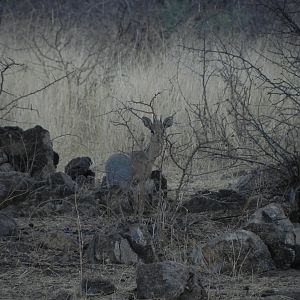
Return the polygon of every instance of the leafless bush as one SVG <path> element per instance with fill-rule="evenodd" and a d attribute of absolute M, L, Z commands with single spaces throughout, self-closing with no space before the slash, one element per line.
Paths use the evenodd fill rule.
<path fill-rule="evenodd" d="M 68 73 L 49 82 L 48 84 L 44 85 L 37 89 L 33 90 L 28 93 L 18 96 L 12 91 L 8 91 L 5 87 L 5 77 L 9 71 L 22 72 L 26 71 L 26 66 L 15 62 L 13 59 L 8 58 L 0 61 L 0 95 L 1 99 L 0 110 L 0 120 L 5 121 L 13 121 L 6 118 L 9 116 L 16 110 L 25 110 L 36 111 L 38 114 L 38 111 L 32 107 L 25 107 L 19 104 L 22 100 L 36 94 L 40 93 L 58 82 L 68 77 L 72 72 Z M 13 122 L 17 122 L 15 119 Z"/>
<path fill-rule="evenodd" d="M 232 41 L 225 42 L 217 36 L 203 41 L 201 47 L 181 45 L 185 53 L 197 53 L 197 60 L 190 65 L 182 66 L 198 75 L 202 91 L 198 101 L 192 102 L 186 98 L 180 87 L 179 79 L 176 84 L 187 105 L 186 113 L 190 130 L 193 133 L 185 144 L 170 142 L 170 154 L 173 161 L 182 174 L 177 191 L 177 200 L 183 186 L 188 182 L 191 176 L 203 175 L 199 169 L 199 163 L 203 158 L 220 161 L 228 160 L 226 167 L 242 163 L 265 166 L 270 165 L 284 172 L 288 182 L 292 185 L 299 184 L 300 170 L 299 160 L 300 114 L 299 90 L 300 77 L 299 50 L 300 40 L 299 27 L 291 11 L 287 9 L 296 6 L 278 6 L 265 6 L 272 10 L 282 23 L 282 32 L 276 31 L 276 35 L 270 32 L 268 41 L 263 52 L 257 51 L 254 58 L 250 56 L 247 50 L 247 46 L 252 50 L 249 44 L 245 47 Z M 206 87 L 216 78 L 221 79 L 224 85 L 220 87 L 219 99 L 210 99 Z M 274 68 L 280 68 L 280 77 L 273 77 L 263 69 L 266 62 Z M 220 170 L 221 162 L 214 170 Z M 179 61 L 179 69 L 183 64 Z"/>

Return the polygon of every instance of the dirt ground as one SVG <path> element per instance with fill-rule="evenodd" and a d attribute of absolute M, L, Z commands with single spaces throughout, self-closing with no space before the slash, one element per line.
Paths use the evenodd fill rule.
<path fill-rule="evenodd" d="M 76 214 L 59 215 L 28 217 L 20 216 L 15 218 L 19 229 L 17 237 L 2 239 L 0 243 L 0 299 L 6 300 L 21 299 L 67 299 L 61 291 L 67 291 L 77 299 L 135 299 L 135 267 L 107 263 L 92 265 L 88 264 L 84 255 L 81 260 L 78 239 L 78 227 L 82 234 L 84 245 L 90 240 L 95 232 L 103 231 L 110 226 L 117 223 L 119 217 L 107 216 L 106 214 L 91 216 L 84 214 L 80 215 L 80 226 Z M 291 269 L 284 271 L 276 270 L 262 274 L 228 276 L 217 274 L 203 273 L 203 282 L 210 299 L 298 299 L 300 291 L 300 271 Z M 176 260 L 185 260 L 189 246 L 198 241 L 204 241 L 222 232 L 238 227 L 240 222 L 239 218 L 218 222 L 219 215 L 205 213 L 189 215 L 188 220 L 188 226 L 178 227 L 172 243 L 165 243 L 166 258 Z M 80 295 L 80 282 L 82 278 L 96 278 L 102 277 L 110 280 L 118 288 L 115 293 L 107 296 L 95 295 L 91 296 L 85 295 Z M 60 249 L 51 238 L 51 233 L 60 232 L 75 243 L 70 245 L 69 249 Z"/>
<path fill-rule="evenodd" d="M 96 233 L 112 230 L 122 221 L 126 221 L 127 216 L 122 219 L 121 215 L 108 214 L 104 207 L 85 205 L 82 209 L 60 212 L 51 211 L 45 206 L 35 207 L 31 202 L 28 207 L 24 205 L 21 209 L 4 209 L 4 212 L 13 217 L 17 224 L 17 236 L 0 239 L 0 300 L 35 299 L 69 300 L 78 299 L 106 299 L 115 300 L 136 299 L 135 267 L 118 264 L 112 264 L 107 261 L 93 265 L 89 264 L 85 255 L 88 243 Z M 166 218 L 165 228 L 159 239 L 161 240 L 160 249 L 155 249 L 161 252 L 165 260 L 172 260 L 184 263 L 189 263 L 189 255 L 194 244 L 203 243 L 216 236 L 228 231 L 238 229 L 255 209 L 251 209 L 242 214 L 240 210 L 234 211 L 223 211 L 188 214 L 177 214 L 172 224 L 168 222 L 173 218 Z M 238 272 L 233 276 L 229 276 L 207 272 L 199 267 L 199 271 L 203 274 L 203 284 L 210 300 L 245 299 L 300 299 L 300 270 L 274 270 L 268 273 L 247 275 Z M 81 278 L 106 278 L 115 285 L 116 291 L 112 294 L 106 296 L 100 295 L 87 295 L 81 292 Z M 228 186 L 228 177 L 226 181 L 218 180 L 203 180 L 200 184 L 192 183 L 190 190 L 183 195 L 187 200 L 191 194 L 200 188 L 207 187 L 215 190 L 219 188 Z M 158 215 L 148 215 L 142 221 L 147 224 L 156 219 Z M 175 195 L 170 192 L 169 196 L 172 200 Z M 168 186 L 172 190 L 172 183 Z M 72 294 L 73 298 L 67 297 Z"/>

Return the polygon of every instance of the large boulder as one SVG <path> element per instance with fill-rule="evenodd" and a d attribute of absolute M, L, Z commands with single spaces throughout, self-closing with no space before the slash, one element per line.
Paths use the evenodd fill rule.
<path fill-rule="evenodd" d="M 54 171 L 55 170 L 54 161 L 55 157 L 49 132 L 40 126 L 36 126 L 25 131 L 18 127 L 0 127 L 0 147 L 1 153 L 0 165 L 6 164 L 6 168 L 8 164 L 16 171 L 29 173 L 32 176 L 42 177 Z"/>
<path fill-rule="evenodd" d="M 236 275 L 240 273 L 258 273 L 271 270 L 275 268 L 275 266 L 268 248 L 260 238 L 252 232 L 244 230 L 236 230 L 238 231 L 225 233 L 213 239 L 204 245 L 195 247 L 192 252 L 192 259 L 193 263 L 201 266 L 204 268 L 217 273 L 223 273 L 232 275 Z"/>
<path fill-rule="evenodd" d="M 257 210 L 250 218 L 245 227 L 245 229 L 249 230 L 253 232 L 261 238 L 268 247 L 272 257 L 277 267 L 282 269 L 286 269 L 290 267 L 293 263 L 295 259 L 295 246 L 296 242 L 295 238 L 294 226 L 286 216 L 281 206 L 275 203 L 270 204 Z"/>
<path fill-rule="evenodd" d="M 72 159 L 65 167 L 65 173 L 70 176 L 73 180 L 77 182 L 81 185 L 86 184 L 93 184 L 94 182 L 95 174 L 90 168 L 92 164 L 92 160 L 88 157 L 79 157 Z"/>
<path fill-rule="evenodd" d="M 201 190 L 191 196 L 191 198 L 183 203 L 183 209 L 185 209 L 191 213 L 199 213 L 205 211 L 210 211 L 232 209 L 242 209 L 246 202 L 246 199 L 235 191 L 223 189 L 218 191 Z"/>
<path fill-rule="evenodd" d="M 90 263 L 101 263 L 105 261 L 113 263 L 119 263 L 129 265 L 134 265 L 140 262 L 144 262 L 148 263 L 154 261 L 154 253 L 151 238 L 146 226 L 142 224 L 119 224 L 118 228 L 114 230 L 108 230 L 111 232 L 107 234 L 100 233 L 96 234 L 90 242 L 86 253 Z"/>
<path fill-rule="evenodd" d="M 142 264 L 138 266 L 136 279 L 137 283 L 137 295 L 138 299 L 152 299 L 156 298 L 184 300 L 197 300 L 208 299 L 206 292 L 201 282 L 201 276 L 195 269 L 179 263 L 170 261 L 165 261 L 163 262 L 148 264 Z"/>

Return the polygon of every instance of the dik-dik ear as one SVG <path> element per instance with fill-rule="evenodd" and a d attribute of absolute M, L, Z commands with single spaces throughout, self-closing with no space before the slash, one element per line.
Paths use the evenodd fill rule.
<path fill-rule="evenodd" d="M 172 126 L 173 124 L 173 116 L 169 116 L 171 117 L 167 117 L 164 121 L 163 124 L 164 128 L 167 128 Z"/>
<path fill-rule="evenodd" d="M 152 122 L 150 118 L 149 120 L 149 118 L 144 116 L 143 118 L 142 116 L 142 120 L 143 122 L 145 127 L 150 128 L 148 129 L 152 130 Z"/>

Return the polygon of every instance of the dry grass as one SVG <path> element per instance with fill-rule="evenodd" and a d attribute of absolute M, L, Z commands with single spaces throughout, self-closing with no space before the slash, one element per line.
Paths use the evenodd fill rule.
<path fill-rule="evenodd" d="M 129 299 L 129 294 L 133 300 L 136 286 L 135 277 L 135 267 L 108 263 L 92 265 L 83 260 L 83 275 L 80 269 L 80 258 L 79 251 L 63 251 L 52 246 L 46 247 L 41 245 L 41 240 L 45 240 L 52 233 L 64 232 L 64 235 L 76 240 L 78 235 L 76 223 L 77 217 L 75 212 L 61 215 L 35 216 L 34 218 L 18 217 L 19 233 L 17 237 L 13 237 L 0 241 L 1 255 L 0 284 L 1 290 L 0 299 L 50 299 L 58 292 L 66 290 L 75 295 L 77 300 L 90 299 L 84 295 L 80 295 L 80 280 L 81 274 L 85 278 L 106 278 L 113 282 L 117 289 L 116 294 L 96 299 Z M 231 276 L 205 271 L 198 266 L 199 271 L 203 273 L 202 279 L 210 299 L 214 300 L 221 299 L 262 299 L 261 295 L 269 290 L 289 290 L 299 285 L 300 280 L 299 271 L 294 270 L 276 271 L 258 275 L 238 274 Z M 192 246 L 198 243 L 203 243 L 218 234 L 234 229 L 235 223 L 225 224 L 219 221 L 212 221 L 210 217 L 217 216 L 213 213 L 189 214 L 187 223 L 192 224 L 186 228 L 177 228 L 173 233 L 172 239 L 165 241 L 166 248 L 156 249 L 162 251 L 166 258 L 180 262 L 186 262 L 188 256 Z M 89 241 L 95 232 L 104 232 L 118 222 L 113 218 L 103 215 L 89 216 L 81 211 L 81 227 L 85 243 Z M 34 226 L 29 226 L 30 222 Z"/>
<path fill-rule="evenodd" d="M 11 114 L 0 120 L 0 125 L 17 125 L 27 128 L 39 123 L 50 131 L 54 146 L 61 156 L 60 169 L 64 166 L 71 157 L 87 155 L 94 161 L 99 178 L 103 169 L 103 164 L 111 152 L 128 150 L 132 145 L 132 140 L 125 128 L 114 126 L 111 121 L 117 120 L 118 116 L 112 112 L 123 103 L 128 104 L 128 101 L 143 101 L 148 103 L 156 93 L 161 92 L 156 101 L 156 112 L 165 116 L 175 113 L 176 124 L 171 131 L 181 134 L 175 138 L 182 144 L 194 134 L 189 126 L 186 111 L 188 104 L 203 102 L 203 88 L 199 74 L 203 71 L 203 64 L 199 62 L 199 53 L 185 50 L 177 44 L 196 46 L 200 43 L 187 38 L 183 41 L 177 36 L 160 54 L 144 60 L 140 57 L 135 60 L 134 51 L 129 55 L 123 56 L 124 50 L 113 41 L 101 40 L 94 46 L 86 33 L 77 28 L 66 29 L 59 37 L 59 43 L 55 43 L 55 35 L 59 30 L 50 24 L 39 27 L 18 21 L 8 23 L 0 32 L 0 55 L 2 59 L 9 57 L 25 66 L 11 71 L 5 79 L 5 90 L 18 96 L 32 92 L 67 74 L 74 71 L 69 77 L 60 81 L 41 92 L 21 100 Z M 215 104 L 230 96 L 225 82 L 217 72 L 208 81 L 206 92 L 209 104 L 213 110 Z M 263 48 L 268 41 L 256 41 L 253 45 L 253 51 L 248 52 L 248 57 L 258 65 L 263 66 L 265 73 L 272 77 L 279 75 L 281 71 L 264 61 L 254 50 Z M 148 140 L 138 118 L 131 117 L 130 123 L 141 144 Z M 255 105 L 265 94 L 261 87 L 252 88 L 250 101 Z M 215 163 L 208 160 L 203 162 L 201 167 L 209 170 L 215 168 Z M 179 171 L 167 160 L 168 167 L 173 176 Z M 249 84 L 246 79 L 245 73 L 241 72 L 240 76 L 241 82 L 245 76 L 245 85 Z M 2 101 L 7 102 L 12 96 L 2 95 Z M 218 66 L 212 63 L 207 70 L 212 71 Z M 225 104 L 221 109 L 226 112 Z M 69 43 L 64 47 L 65 42 Z"/>

